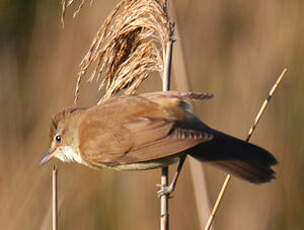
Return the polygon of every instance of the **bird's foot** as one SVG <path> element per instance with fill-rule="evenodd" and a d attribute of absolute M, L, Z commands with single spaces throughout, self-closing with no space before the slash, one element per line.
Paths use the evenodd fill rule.
<path fill-rule="evenodd" d="M 175 190 L 175 185 L 174 187 L 171 183 L 169 186 L 165 186 L 161 184 L 157 184 L 157 187 L 160 187 L 160 190 L 157 191 L 157 194 L 159 198 L 164 195 L 168 195 L 169 197 L 167 198 L 173 198 L 173 197 L 169 195 Z"/>

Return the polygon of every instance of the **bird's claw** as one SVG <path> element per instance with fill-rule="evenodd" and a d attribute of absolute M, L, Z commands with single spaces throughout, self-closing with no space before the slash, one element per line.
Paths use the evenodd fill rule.
<path fill-rule="evenodd" d="M 155 185 L 158 187 L 160 187 L 160 188 L 157 192 L 157 194 L 159 198 L 164 195 L 168 195 L 170 197 L 168 197 L 169 199 L 174 197 L 169 195 L 174 191 L 174 187 L 172 185 L 166 186 L 159 184 Z"/>

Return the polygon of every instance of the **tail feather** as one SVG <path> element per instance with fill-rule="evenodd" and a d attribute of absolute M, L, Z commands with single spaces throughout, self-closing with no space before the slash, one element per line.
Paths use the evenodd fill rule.
<path fill-rule="evenodd" d="M 198 160 L 210 163 L 215 166 L 220 168 L 227 172 L 250 182 L 259 184 L 260 183 L 268 182 L 275 178 L 275 173 L 270 166 L 277 164 L 277 160 L 273 156 L 273 155 L 263 148 L 257 146 L 233 137 L 217 131 L 211 130 L 213 131 L 214 139 L 208 142 L 203 143 L 189 149 L 187 153 Z"/>
<path fill-rule="evenodd" d="M 219 161 L 209 162 L 216 167 L 218 167 L 231 174 L 240 178 L 244 179 L 249 182 L 258 184 L 262 183 L 269 182 L 273 179 L 275 179 L 275 175 L 274 171 L 270 168 L 265 167 L 255 164 L 236 160 L 234 161 Z"/>

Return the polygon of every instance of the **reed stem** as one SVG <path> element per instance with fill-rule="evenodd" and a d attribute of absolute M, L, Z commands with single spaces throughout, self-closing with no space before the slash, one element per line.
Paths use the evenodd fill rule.
<path fill-rule="evenodd" d="M 250 129 L 247 136 L 246 140 L 248 143 L 255 129 L 258 124 L 268 105 L 273 95 L 281 81 L 286 74 L 287 73 L 287 69 L 285 68 L 277 79 L 276 81 L 269 92 L 260 109 L 258 112 L 253 124 Z M 211 227 L 215 216 L 221 203 L 226 190 L 229 184 L 230 178 L 231 180 L 231 175 L 228 174 L 223 184 L 214 206 L 210 215 L 208 221 L 206 225 L 205 230 L 209 230 Z"/>

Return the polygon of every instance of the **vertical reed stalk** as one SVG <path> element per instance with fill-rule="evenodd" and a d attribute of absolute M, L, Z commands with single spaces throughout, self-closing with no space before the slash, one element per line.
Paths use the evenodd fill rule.
<path fill-rule="evenodd" d="M 188 158 L 189 166 L 191 174 L 193 190 L 198 214 L 199 218 L 199 223 L 201 227 L 206 223 L 211 212 L 211 208 L 209 202 L 207 188 L 203 166 L 201 163 L 190 157 Z M 185 57 L 184 54 L 182 44 L 180 41 L 175 44 L 173 56 L 174 61 L 172 67 L 175 74 L 173 81 L 177 90 L 184 91 L 191 91 L 186 65 Z M 178 24 L 175 28 L 175 37 L 180 38 L 181 36 L 178 29 Z M 173 20 L 177 21 L 176 20 L 175 10 L 172 10 Z"/>
<path fill-rule="evenodd" d="M 57 169 L 55 165 L 54 166 L 52 172 L 52 230 L 58 230 L 58 199 L 57 182 Z"/>
<path fill-rule="evenodd" d="M 170 37 L 169 40 L 166 45 L 166 55 L 164 64 L 163 81 L 163 91 L 167 91 L 170 90 L 171 76 L 172 56 L 173 45 L 173 41 Z M 160 197 L 161 202 L 161 206 L 160 225 L 160 229 L 163 230 L 168 230 L 169 228 L 169 205 L 168 201 L 169 195 L 165 194 Z M 166 167 L 161 169 L 161 188 L 163 188 L 168 185 L 169 172 L 168 167 Z"/>

